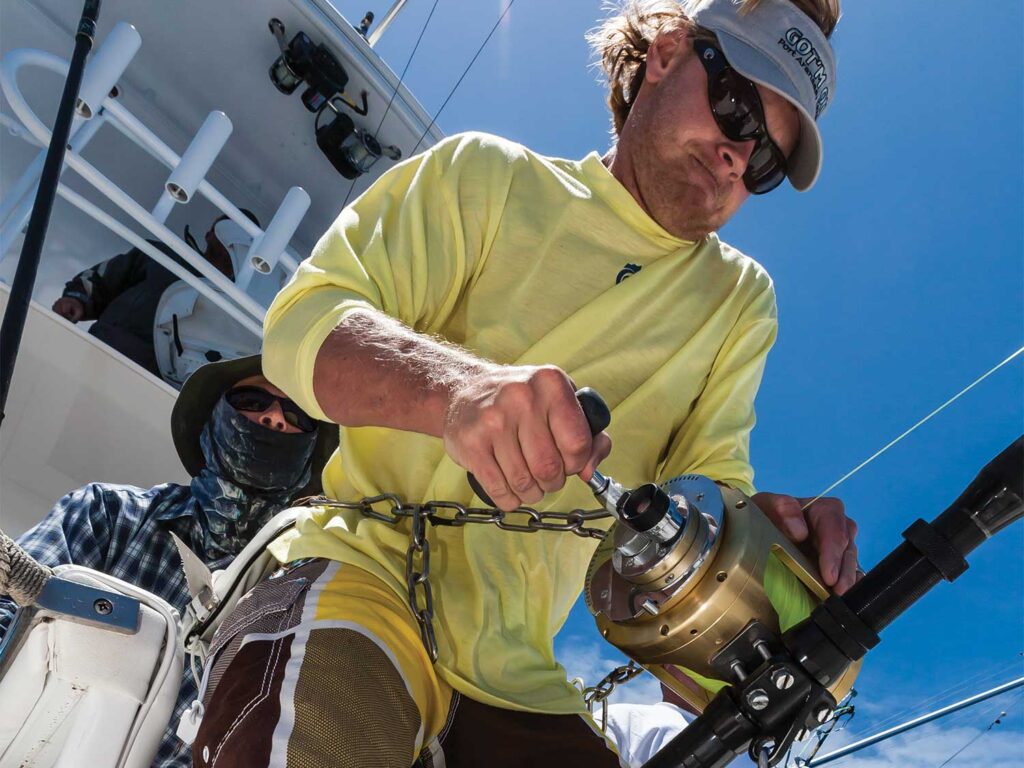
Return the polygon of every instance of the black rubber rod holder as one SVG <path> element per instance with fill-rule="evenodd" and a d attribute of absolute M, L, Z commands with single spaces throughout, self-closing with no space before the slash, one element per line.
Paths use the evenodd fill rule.
<path fill-rule="evenodd" d="M 588 387 L 584 387 L 576 391 L 576 396 L 586 418 L 592 434 L 594 436 L 607 429 L 611 421 L 610 410 L 601 396 L 594 390 Z M 474 475 L 468 472 L 467 476 L 469 484 L 476 495 L 487 505 L 491 507 L 495 505 Z"/>
<path fill-rule="evenodd" d="M 75 38 L 75 45 L 53 130 L 10 294 L 0 330 L 0 423 L 2 423 L 14 368 L 24 329 L 65 153 L 77 98 L 88 54 L 93 45 L 101 0 L 86 0 Z"/>

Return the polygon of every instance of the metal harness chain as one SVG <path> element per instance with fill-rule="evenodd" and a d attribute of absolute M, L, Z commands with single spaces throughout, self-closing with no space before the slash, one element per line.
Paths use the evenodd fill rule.
<path fill-rule="evenodd" d="M 604 539 L 605 531 L 599 528 L 587 527 L 586 523 L 611 517 L 606 510 L 573 510 L 569 512 L 541 512 L 524 506 L 510 513 L 494 508 L 473 508 L 449 501 L 431 501 L 421 504 L 407 503 L 395 494 L 382 494 L 352 502 L 316 498 L 307 500 L 306 504 L 359 511 L 364 517 L 395 525 L 409 518 L 412 523 L 409 546 L 406 553 L 406 581 L 409 605 L 418 623 L 423 643 L 432 661 L 437 661 L 438 651 L 433 624 L 433 598 L 429 581 L 430 561 L 430 546 L 426 536 L 427 525 L 460 527 L 470 524 L 492 524 L 503 530 L 527 533 L 542 531 L 569 532 L 584 538 Z"/>
<path fill-rule="evenodd" d="M 645 671 L 643 667 L 639 666 L 636 662 L 631 660 L 625 665 L 619 666 L 608 673 L 597 685 L 583 689 L 584 700 L 589 713 L 593 715 L 594 706 L 600 702 L 602 708 L 601 721 L 601 727 L 602 731 L 606 730 L 607 724 L 608 700 L 616 686 L 630 681 Z"/>

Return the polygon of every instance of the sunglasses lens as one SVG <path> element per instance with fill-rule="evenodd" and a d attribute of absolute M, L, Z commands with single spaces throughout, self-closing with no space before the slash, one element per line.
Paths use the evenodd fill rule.
<path fill-rule="evenodd" d="M 229 391 L 226 396 L 226 401 L 238 411 L 261 412 L 267 409 L 275 399 L 270 393 L 258 388 L 243 387 Z"/>
<path fill-rule="evenodd" d="M 709 83 L 709 95 L 712 111 L 723 133 L 732 141 L 745 141 L 755 138 L 762 128 L 764 120 L 760 99 L 753 84 L 733 71 L 727 69 L 714 79 L 714 83 Z"/>
<path fill-rule="evenodd" d="M 755 147 L 748 161 L 747 169 L 744 175 L 744 184 L 752 194 L 763 194 L 776 188 L 785 179 L 787 170 L 786 160 L 775 144 L 769 140 L 762 138 Z"/>
<path fill-rule="evenodd" d="M 275 402 L 280 405 L 285 422 L 294 427 L 306 432 L 313 432 L 317 423 L 292 400 L 274 395 L 260 388 L 246 386 L 230 390 L 225 396 L 226 402 L 239 411 L 243 411 L 261 413 L 270 408 Z"/>
<path fill-rule="evenodd" d="M 299 429 L 305 432 L 312 432 L 315 428 L 314 420 L 291 401 L 282 402 L 285 421 L 290 425 Z"/>
<path fill-rule="evenodd" d="M 753 194 L 763 194 L 776 188 L 786 176 L 787 170 L 786 158 L 771 139 L 767 132 L 762 102 L 754 84 L 731 68 L 720 50 L 706 42 L 699 41 L 693 46 L 707 73 L 709 102 L 712 113 L 721 132 L 732 141 L 756 141 L 744 175 L 744 185 Z"/>

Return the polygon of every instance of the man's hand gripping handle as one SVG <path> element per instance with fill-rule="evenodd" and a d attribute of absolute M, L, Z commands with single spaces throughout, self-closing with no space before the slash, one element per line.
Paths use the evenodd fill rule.
<path fill-rule="evenodd" d="M 583 387 L 576 391 L 576 396 L 586 418 L 591 431 L 592 436 L 596 436 L 608 428 L 611 420 L 610 410 L 601 396 L 594 389 L 587 387 Z M 467 472 L 468 481 L 475 494 L 487 505 L 493 507 L 494 503 L 472 472 Z"/>

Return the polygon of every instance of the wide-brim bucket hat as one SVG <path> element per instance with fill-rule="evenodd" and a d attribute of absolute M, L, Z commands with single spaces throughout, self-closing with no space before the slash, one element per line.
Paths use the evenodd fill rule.
<path fill-rule="evenodd" d="M 240 380 L 262 374 L 261 354 L 206 364 L 196 370 L 185 382 L 172 409 L 171 420 L 172 438 L 179 457 L 186 471 L 193 477 L 197 476 L 206 465 L 200 442 L 200 437 L 219 399 Z M 327 461 L 338 445 L 339 437 L 337 424 L 318 422 L 317 437 L 312 457 L 310 483 L 297 493 L 296 498 L 322 493 L 321 474 Z"/>

